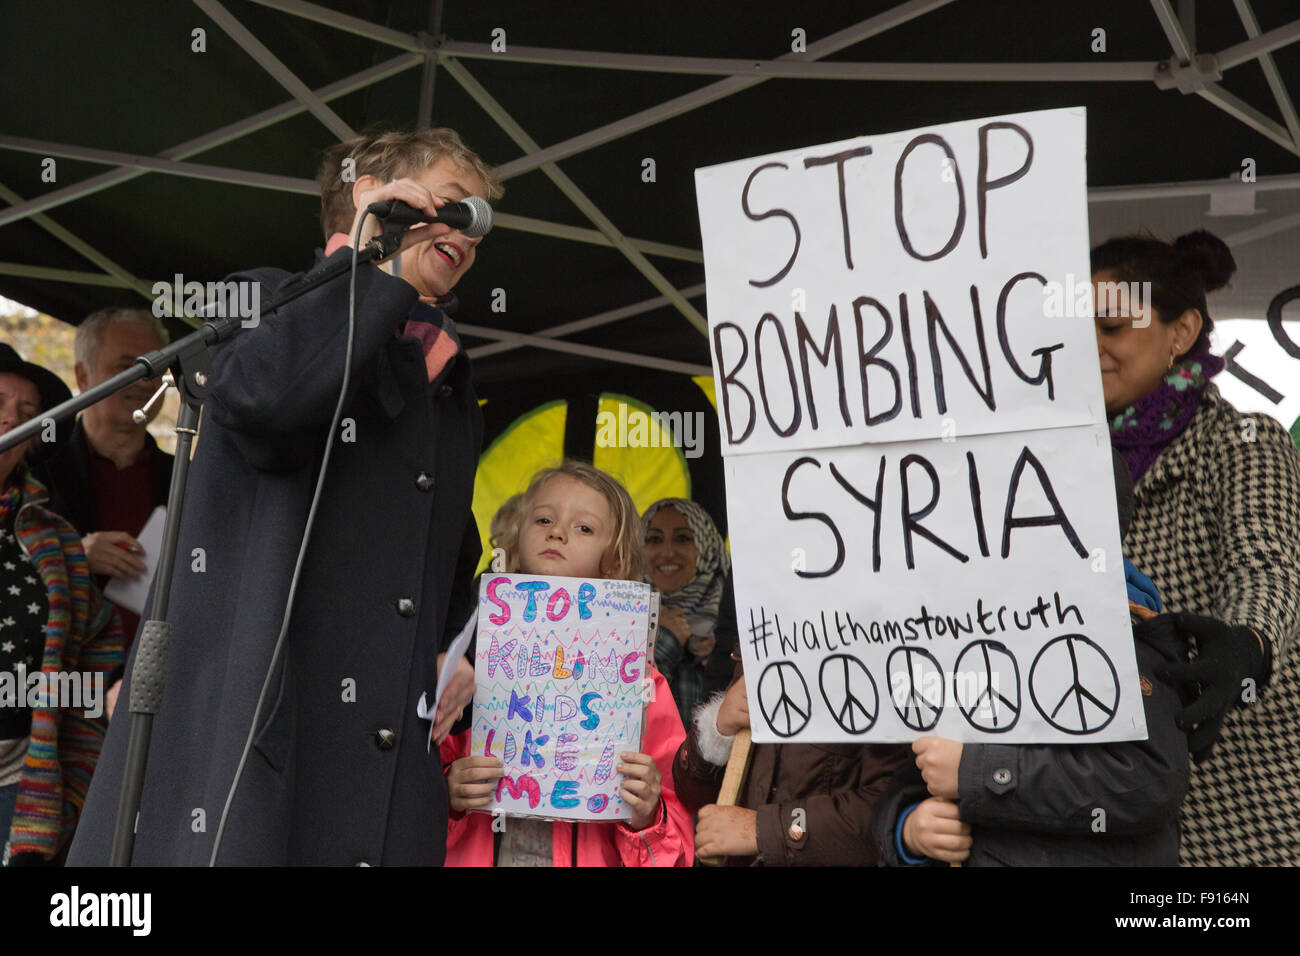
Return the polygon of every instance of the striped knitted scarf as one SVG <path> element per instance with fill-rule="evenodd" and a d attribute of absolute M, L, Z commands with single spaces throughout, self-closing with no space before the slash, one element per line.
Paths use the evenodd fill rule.
<path fill-rule="evenodd" d="M 441 307 L 444 301 L 454 297 L 448 296 L 436 301 L 421 297 L 421 304 L 415 308 L 399 332 L 399 337 L 415 338 L 420 344 L 423 352 L 429 381 L 433 382 L 454 356 L 459 352 L 460 348 L 448 317 Z M 324 253 L 327 257 L 350 243 L 346 233 L 334 233 L 327 242 Z"/>
<path fill-rule="evenodd" d="M 15 532 L 46 588 L 50 608 L 40 669 L 46 674 L 104 672 L 106 676 L 122 662 L 124 641 L 117 611 L 95 591 L 79 535 L 65 520 L 40 506 L 49 499 L 44 486 L 30 476 L 23 476 Z M 52 860 L 71 837 L 82 809 L 107 728 L 106 716 L 92 719 L 73 709 L 33 708 L 29 747 L 17 795 L 6 855 L 11 859 L 20 854 L 34 854 L 43 861 Z"/>
<path fill-rule="evenodd" d="M 706 510 L 696 502 L 680 498 L 664 498 L 649 506 L 642 516 L 642 541 L 655 513 L 666 506 L 676 508 L 686 520 L 692 534 L 697 552 L 696 572 L 688 583 L 673 593 L 663 595 L 663 606 L 683 609 L 689 615 L 697 615 L 716 620 L 727 577 L 730 571 L 730 558 L 718 529 Z M 651 581 L 647 572 L 644 577 L 646 581 Z"/>

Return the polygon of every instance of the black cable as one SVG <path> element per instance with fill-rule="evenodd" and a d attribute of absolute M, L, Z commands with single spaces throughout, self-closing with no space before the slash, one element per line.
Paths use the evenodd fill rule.
<path fill-rule="evenodd" d="M 349 382 L 355 330 L 355 284 L 358 261 L 358 240 L 367 216 L 362 215 L 353 238 L 351 267 L 349 281 L 349 310 L 345 362 L 339 396 L 329 428 L 324 452 L 288 593 L 281 626 L 237 768 L 220 817 L 209 862 L 210 867 L 215 866 L 229 814 L 255 735 L 268 694 L 272 676 L 280 659 L 290 622 L 294 600 L 319 503 L 336 434 L 346 399 Z"/>

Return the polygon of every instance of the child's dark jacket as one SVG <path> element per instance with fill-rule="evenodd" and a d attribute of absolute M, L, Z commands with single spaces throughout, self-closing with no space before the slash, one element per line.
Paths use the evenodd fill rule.
<path fill-rule="evenodd" d="M 1184 703 L 1176 687 L 1155 677 L 1157 665 L 1179 661 L 1183 643 L 1167 614 L 1133 626 L 1148 740 L 1105 744 L 1057 745 L 965 744 L 958 769 L 960 818 L 971 825 L 973 844 L 966 866 L 1130 865 L 1177 865 L 1179 844 L 1178 811 L 1188 787 L 1189 771 L 1186 734 L 1175 723 Z M 893 779 L 878 804 L 873 829 L 883 865 L 901 865 L 894 834 L 901 814 L 929 796 L 917 768 L 910 761 Z"/>

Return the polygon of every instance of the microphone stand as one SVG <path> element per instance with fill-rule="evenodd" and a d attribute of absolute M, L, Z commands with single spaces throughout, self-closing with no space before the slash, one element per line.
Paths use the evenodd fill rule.
<path fill-rule="evenodd" d="M 110 866 L 130 866 L 154 718 L 162 704 L 172 627 L 166 618 L 193 440 L 196 435 L 200 409 L 207 395 L 210 372 L 209 348 L 230 338 L 242 328 L 240 316 L 208 319 L 200 329 L 169 345 L 136 358 L 132 367 L 0 436 L 0 453 L 24 441 L 60 421 L 140 380 L 158 378 L 169 369 L 182 399 L 177 421 L 177 451 L 171 479 L 161 552 L 157 567 L 149 618 L 143 624 L 131 676 L 131 727 L 115 825 Z M 352 270 L 350 255 L 283 289 L 261 312 L 271 312 Z M 398 251 L 407 223 L 390 223 L 356 255 L 358 264 L 388 257 Z"/>

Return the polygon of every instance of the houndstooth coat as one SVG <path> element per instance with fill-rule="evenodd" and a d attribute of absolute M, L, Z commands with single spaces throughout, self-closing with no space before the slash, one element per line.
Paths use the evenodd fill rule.
<path fill-rule="evenodd" d="M 1241 414 L 1209 383 L 1195 418 L 1145 473 L 1136 486 L 1136 512 L 1125 544 L 1130 560 L 1156 582 L 1168 610 L 1212 615 L 1230 624 L 1249 626 L 1272 642 L 1273 674 L 1254 702 L 1231 712 L 1209 761 L 1193 766 L 1190 791 L 1183 805 L 1181 861 L 1186 865 L 1300 864 L 1300 650 L 1294 646 L 1300 629 L 1300 455 L 1284 428 L 1270 416 Z"/>

